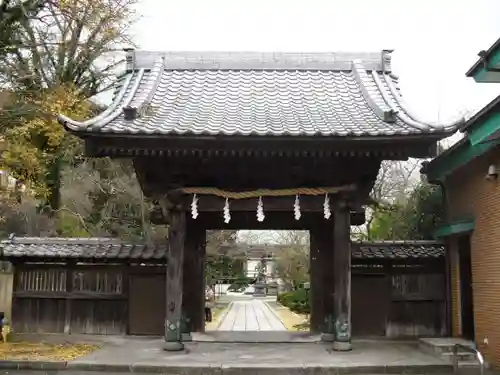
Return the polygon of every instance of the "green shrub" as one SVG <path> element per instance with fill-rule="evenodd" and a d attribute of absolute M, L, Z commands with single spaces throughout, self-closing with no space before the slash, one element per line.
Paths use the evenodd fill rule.
<path fill-rule="evenodd" d="M 296 291 L 283 293 L 279 294 L 277 299 L 279 303 L 288 308 L 292 311 L 301 314 L 310 314 L 310 309 L 309 296 L 307 291 L 303 289 L 297 289 Z"/>
<path fill-rule="evenodd" d="M 249 286 L 250 280 L 250 279 L 245 277 L 245 278 L 238 279 L 233 282 L 228 288 L 228 291 L 239 292 L 243 291 Z"/>

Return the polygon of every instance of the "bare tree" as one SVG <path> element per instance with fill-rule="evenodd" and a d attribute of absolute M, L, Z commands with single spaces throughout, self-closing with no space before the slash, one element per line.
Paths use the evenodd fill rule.
<path fill-rule="evenodd" d="M 310 265 L 309 252 L 309 231 L 296 231 L 284 230 L 274 232 L 274 241 L 279 244 L 286 247 L 279 252 L 276 256 L 275 263 L 275 271 L 277 275 L 283 282 L 287 290 L 293 290 L 309 279 L 309 269 Z"/>
<path fill-rule="evenodd" d="M 3 55 L 0 73 L 10 88 L 32 92 L 56 85 L 71 84 L 78 88 L 84 98 L 88 98 L 109 87 L 112 76 L 116 73 L 115 69 L 121 61 L 121 56 L 117 56 L 116 50 L 132 44 L 129 34 L 129 29 L 134 19 L 134 7 L 137 0 L 67 0 L 63 1 L 47 1 L 37 17 L 20 23 L 16 31 L 19 44 L 7 54 Z"/>
<path fill-rule="evenodd" d="M 365 225 L 356 227 L 352 227 L 353 238 L 371 238 L 370 233 L 371 225 L 374 218 L 374 212 L 378 210 L 385 210 L 390 209 L 393 203 L 406 200 L 411 190 L 419 180 L 419 174 L 420 162 L 414 158 L 407 161 L 382 161 L 379 173 L 375 182 L 370 196 L 372 201 L 371 205 L 367 207 L 366 212 L 367 219 Z"/>
<path fill-rule="evenodd" d="M 61 191 L 62 203 L 60 210 L 60 230 L 64 231 L 73 236 L 85 235 L 98 236 L 110 236 L 122 238 L 128 240 L 139 239 L 148 242 L 164 242 L 167 237 L 167 231 L 165 226 L 151 224 L 149 217 L 152 205 L 150 201 L 144 197 L 143 193 L 130 163 L 106 159 L 85 161 L 76 168 L 66 168 L 63 174 L 63 182 Z"/>

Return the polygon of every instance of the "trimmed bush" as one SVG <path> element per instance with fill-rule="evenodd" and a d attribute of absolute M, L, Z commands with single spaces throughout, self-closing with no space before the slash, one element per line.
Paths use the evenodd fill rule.
<path fill-rule="evenodd" d="M 237 292 L 241 292 L 243 291 L 249 286 L 250 280 L 249 278 L 242 278 L 236 280 L 229 286 L 228 291 Z"/>
<path fill-rule="evenodd" d="M 288 308 L 293 312 L 301 314 L 310 314 L 310 308 L 309 297 L 308 292 L 304 289 L 297 289 L 296 291 L 283 293 L 279 294 L 277 301 L 282 305 Z"/>

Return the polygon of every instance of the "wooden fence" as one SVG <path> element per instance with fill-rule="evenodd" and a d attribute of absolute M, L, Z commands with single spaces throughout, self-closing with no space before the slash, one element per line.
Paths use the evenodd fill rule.
<path fill-rule="evenodd" d="M 61 264 L 48 263 L 28 264 L 17 265 L 15 272 L 13 308 L 13 327 L 16 332 L 39 333 L 128 334 L 162 334 L 165 304 L 165 266 Z M 411 266 L 390 264 L 354 264 L 352 272 L 352 323 L 354 336 L 439 336 L 445 334 L 445 285 L 443 268 L 441 264 Z"/>
<path fill-rule="evenodd" d="M 115 266 L 81 265 L 70 267 L 55 264 L 51 265 L 43 264 L 29 264 L 18 268 L 15 273 L 13 313 L 14 317 L 13 324 L 14 330 L 18 332 L 43 333 L 43 332 L 62 333 L 113 334 L 126 334 L 127 310 L 127 298 L 124 288 L 122 266 Z"/>
<path fill-rule="evenodd" d="M 390 264 L 375 266 L 366 266 L 360 265 L 354 268 L 352 274 L 352 324 L 354 336 L 384 336 L 391 337 L 442 336 L 446 334 L 446 299 L 444 265 L 440 261 L 434 264 L 414 265 L 410 266 Z"/>

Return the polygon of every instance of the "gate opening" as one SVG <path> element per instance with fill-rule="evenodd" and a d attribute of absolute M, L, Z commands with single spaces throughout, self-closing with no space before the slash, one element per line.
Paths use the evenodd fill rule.
<path fill-rule="evenodd" d="M 206 320 L 205 331 L 236 332 L 260 331 L 309 332 L 311 305 L 309 232 L 288 230 L 276 231 L 259 230 L 237 231 L 222 230 L 220 231 L 207 231 L 205 279 L 205 316 Z"/>

